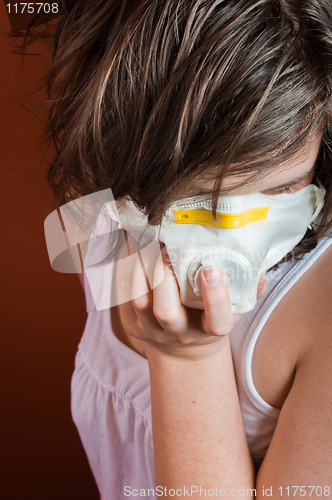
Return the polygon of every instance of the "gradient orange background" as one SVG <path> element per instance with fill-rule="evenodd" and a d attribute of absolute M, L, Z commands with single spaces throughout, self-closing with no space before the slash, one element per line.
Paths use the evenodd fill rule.
<path fill-rule="evenodd" d="M 99 495 L 75 426 L 70 414 L 70 384 L 77 347 L 84 328 L 86 316 L 84 295 L 77 276 L 57 273 L 50 266 L 44 236 L 44 219 L 52 208 L 52 194 L 46 183 L 46 162 L 38 172 L 38 164 L 41 154 L 37 144 L 42 128 L 40 123 L 19 105 L 16 97 L 28 91 L 36 84 L 47 68 L 47 59 L 42 57 L 27 57 L 22 71 L 20 56 L 13 54 L 9 47 L 13 40 L 7 36 L 10 26 L 4 5 L 0 1 L 0 117 L 1 175 L 1 318 L 1 424 L 2 442 L 0 450 L 1 464 L 0 497 L 9 500 L 97 500 Z M 45 95 L 40 92 L 30 104 L 31 107 Z M 24 104 L 29 105 L 29 101 L 23 99 Z"/>

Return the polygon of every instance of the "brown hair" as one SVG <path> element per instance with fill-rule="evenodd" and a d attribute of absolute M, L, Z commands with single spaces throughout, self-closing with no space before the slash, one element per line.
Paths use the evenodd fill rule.
<path fill-rule="evenodd" d="M 61 4 L 61 15 L 57 23 L 41 25 L 34 33 L 25 33 L 24 48 L 36 38 L 51 34 L 51 67 L 46 79 L 48 98 L 48 120 L 44 140 L 53 141 L 58 150 L 48 171 L 48 181 L 54 192 L 56 208 L 80 196 L 111 188 L 115 200 L 129 196 L 148 216 L 150 224 L 158 224 L 170 203 L 184 196 L 189 182 L 208 172 L 215 172 L 215 186 L 212 199 L 214 215 L 218 196 L 227 192 L 220 189 L 222 179 L 228 175 L 252 174 L 251 179 L 266 175 L 303 149 L 311 136 L 319 130 L 323 135 L 316 171 L 327 192 L 320 225 L 314 225 L 294 251 L 296 256 L 310 251 L 332 226 L 332 175 L 331 106 L 332 74 L 332 8 L 329 0 L 190 0 L 77 0 Z"/>

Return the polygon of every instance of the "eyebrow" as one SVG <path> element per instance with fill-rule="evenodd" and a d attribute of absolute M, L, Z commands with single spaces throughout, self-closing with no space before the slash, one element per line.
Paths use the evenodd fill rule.
<path fill-rule="evenodd" d="M 317 159 L 318 161 L 317 157 L 316 160 L 310 170 L 301 176 L 289 182 L 285 183 L 281 185 L 271 187 L 263 190 L 262 192 L 285 188 L 288 187 L 295 185 L 306 179 L 307 177 L 315 171 L 317 164 Z M 214 190 L 203 188 L 191 188 L 190 191 L 194 191 L 198 194 L 212 194 Z M 234 189 L 236 189 L 236 186 L 234 186 Z"/>
<path fill-rule="evenodd" d="M 272 188 L 264 189 L 263 191 L 273 190 L 276 189 L 280 189 L 292 186 L 297 184 L 304 180 L 311 174 L 315 171 L 317 162 L 317 160 L 316 160 L 312 167 L 310 168 L 311 169 L 301 176 L 287 183 L 285 183 L 281 185 L 270 187 Z"/>

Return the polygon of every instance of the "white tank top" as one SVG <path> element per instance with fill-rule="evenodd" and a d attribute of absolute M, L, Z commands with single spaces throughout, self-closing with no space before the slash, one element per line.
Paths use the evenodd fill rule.
<path fill-rule="evenodd" d="M 268 318 L 273 310 L 288 291 L 312 265 L 329 246 L 332 242 L 332 238 L 325 238 L 318 243 L 315 249 L 304 255 L 300 261 L 284 263 L 275 271 L 270 271 L 266 274 L 268 281 L 268 289 L 262 298 L 258 300 L 255 309 L 245 314 L 235 326 L 230 335 L 230 339 L 244 426 L 250 451 L 256 463 L 260 463 L 264 457 L 272 437 L 278 418 L 280 410 L 272 406 L 262 399 L 254 386 L 252 374 L 252 358 L 256 342 Z"/>
<path fill-rule="evenodd" d="M 77 427 L 91 467 L 103 499 L 122 498 L 124 485 L 134 483 L 143 488 L 152 487 L 155 479 L 153 449 L 149 371 L 147 360 L 121 342 L 111 329 L 110 309 L 97 311 L 92 297 L 91 286 L 102 293 L 111 289 L 109 267 L 107 273 L 105 266 L 100 266 L 88 279 L 85 273 L 86 302 L 88 317 L 75 362 L 75 369 L 71 383 L 72 397 L 71 405 L 73 419 Z M 331 237 L 320 241 L 314 250 L 304 256 L 300 261 L 284 263 L 275 271 L 267 272 L 268 289 L 264 296 L 258 300 L 255 309 L 245 314 L 235 326 L 230 335 L 230 339 L 244 427 L 250 451 L 256 467 L 260 464 L 270 443 L 280 411 L 263 400 L 254 387 L 251 368 L 253 351 L 259 335 L 271 312 L 286 293 L 332 243 Z M 108 243 L 108 238 L 101 238 L 97 244 L 89 245 L 85 263 L 99 261 L 95 253 L 105 255 L 101 246 Z"/>

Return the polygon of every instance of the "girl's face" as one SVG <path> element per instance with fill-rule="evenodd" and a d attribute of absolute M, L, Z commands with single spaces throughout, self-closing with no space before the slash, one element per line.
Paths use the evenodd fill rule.
<path fill-rule="evenodd" d="M 278 171 L 273 171 L 262 179 L 258 179 L 245 186 L 237 188 L 236 186 L 241 182 L 245 181 L 249 176 L 245 175 L 225 178 L 222 183 L 221 188 L 227 188 L 234 186 L 234 189 L 226 195 L 242 195 L 260 192 L 264 194 L 271 195 L 279 194 L 283 192 L 295 192 L 305 187 L 311 183 L 315 172 L 316 162 L 321 143 L 321 135 L 311 142 L 303 153 L 290 160 L 284 164 L 282 169 Z M 200 194 L 211 194 L 214 185 L 214 181 L 207 182 L 195 181 L 189 188 L 190 194 L 195 194 L 195 189 L 199 189 Z"/>

